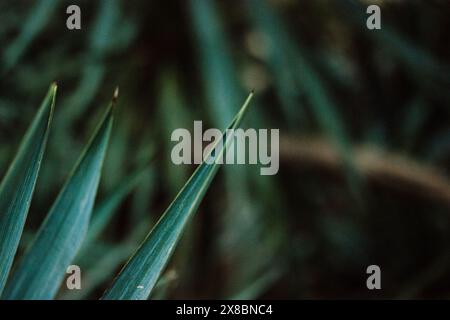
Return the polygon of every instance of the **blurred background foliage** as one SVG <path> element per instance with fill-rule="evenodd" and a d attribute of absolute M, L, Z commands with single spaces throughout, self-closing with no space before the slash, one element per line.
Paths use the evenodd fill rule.
<path fill-rule="evenodd" d="M 0 2 L 0 172 L 2 176 L 51 81 L 59 83 L 54 124 L 21 246 L 26 247 L 87 139 L 116 85 L 121 86 L 116 119 L 89 236 L 76 261 L 82 268 L 82 291 L 60 291 L 59 298 L 98 298 L 193 171 L 194 166 L 174 166 L 170 160 L 172 130 L 182 127 L 192 129 L 194 120 L 203 120 L 206 125 L 224 129 L 252 88 L 257 96 L 245 122 L 247 128 L 280 128 L 280 170 L 277 176 L 259 176 L 259 166 L 223 166 L 160 282 L 152 298 L 450 298 L 450 2 L 446 0 L 387 1 L 327 0 L 314 1 L 272 0 L 219 1 L 207 0 L 174 1 L 104 0 L 91 1 L 5 0 Z M 369 31 L 366 27 L 366 4 L 375 2 L 382 7 L 382 31 Z M 382 291 L 369 291 L 366 287 L 366 267 L 372 263 L 382 267 Z M 67 31 L 65 10 L 71 3 L 81 6 L 82 30 Z"/>

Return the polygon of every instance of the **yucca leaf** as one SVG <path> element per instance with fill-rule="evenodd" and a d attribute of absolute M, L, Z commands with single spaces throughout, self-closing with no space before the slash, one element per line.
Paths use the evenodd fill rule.
<path fill-rule="evenodd" d="M 159 277 L 171 256 L 180 237 L 188 221 L 196 211 L 219 167 L 215 160 L 221 157 L 227 145 L 231 142 L 232 136 L 223 135 L 223 147 L 214 148 L 208 159 L 199 166 L 174 200 L 148 235 L 144 241 L 122 270 L 110 288 L 104 294 L 103 299 L 112 300 L 120 300 L 125 299 L 138 300 L 147 299 L 151 293 Z M 237 114 L 228 129 L 237 129 L 245 113 L 253 94 L 250 94 L 241 109 Z"/>
<path fill-rule="evenodd" d="M 48 138 L 50 125 L 53 113 L 56 91 L 56 84 L 52 84 L 36 116 L 26 134 L 21 144 L 16 156 L 8 170 L 0 185 L 0 296 L 3 289 L 8 275 L 18 246 L 32 198 L 44 152 Z"/>
<path fill-rule="evenodd" d="M 149 172 L 152 173 L 153 169 L 147 166 L 145 168 L 141 168 L 127 177 L 123 179 L 119 185 L 97 205 L 95 205 L 87 233 L 82 245 L 82 246 L 73 262 L 81 267 L 88 264 L 90 264 L 87 262 L 97 258 L 90 254 L 92 247 L 96 245 L 96 241 L 110 223 L 122 202 L 126 199 L 143 179 L 147 176 Z M 134 252 L 133 247 L 129 253 L 121 260 L 117 257 L 115 258 L 121 262 L 126 261 L 130 254 Z M 85 285 L 83 285 L 83 294 L 87 294 Z M 111 274 L 117 269 L 117 264 L 112 269 Z M 118 250 L 118 252 L 124 252 L 122 251 Z"/>
<path fill-rule="evenodd" d="M 5 290 L 4 299 L 53 299 L 64 277 L 67 268 L 75 256 L 81 245 L 87 230 L 100 178 L 102 166 L 110 135 L 113 119 L 112 108 L 111 104 L 96 132 L 80 158 L 68 180 L 56 199 L 34 240 L 20 262 Z"/>

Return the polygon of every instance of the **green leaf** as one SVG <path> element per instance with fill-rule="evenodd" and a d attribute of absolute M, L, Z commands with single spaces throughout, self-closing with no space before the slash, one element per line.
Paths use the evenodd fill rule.
<path fill-rule="evenodd" d="M 114 246 L 111 250 L 107 250 L 104 254 L 96 258 L 96 263 L 94 267 L 87 269 L 80 265 L 83 271 L 82 278 L 82 290 L 67 290 L 57 299 L 68 300 L 79 300 L 88 299 L 98 287 L 112 278 L 117 271 L 134 251 L 137 243 L 132 244 L 128 243 L 118 245 Z"/>
<path fill-rule="evenodd" d="M 108 248 L 104 243 L 94 242 L 85 255 L 94 260 L 91 264 L 80 262 L 79 266 L 83 270 L 82 281 L 82 290 L 68 290 L 67 288 L 59 298 L 65 300 L 82 300 L 91 297 L 94 291 L 99 288 L 102 284 L 107 283 L 113 278 L 117 271 L 128 259 L 136 250 L 136 246 L 140 243 L 142 238 L 147 234 L 150 223 L 149 219 L 142 219 L 138 225 L 131 232 L 125 239 L 121 240 L 120 244 L 115 244 Z M 95 250 L 101 250 L 102 254 L 96 254 Z"/>
<path fill-rule="evenodd" d="M 232 136 L 224 134 L 222 140 L 224 141 L 222 147 L 213 148 L 207 160 L 199 166 L 174 200 L 148 235 L 144 241 L 122 270 L 110 288 L 104 294 L 103 299 L 110 300 L 140 300 L 147 299 L 151 293 L 158 279 L 172 254 L 181 235 L 188 221 L 196 211 L 219 167 L 215 160 L 220 158 L 231 141 Z M 253 94 L 251 93 L 234 119 L 228 129 L 237 129 L 245 113 Z"/>
<path fill-rule="evenodd" d="M 74 258 L 81 245 L 87 230 L 101 174 L 102 165 L 109 140 L 113 119 L 113 109 L 111 104 L 96 132 L 80 158 L 68 180 L 55 201 L 32 243 L 24 255 L 6 288 L 3 299 L 53 299 L 65 275 L 66 269 Z"/>
<path fill-rule="evenodd" d="M 418 86 L 422 87 L 434 96 L 443 99 L 448 102 L 448 88 L 450 84 L 449 66 L 436 59 L 428 50 L 423 48 L 427 46 L 418 46 L 387 23 L 383 22 L 383 27 L 377 32 L 370 32 L 366 34 L 376 40 L 377 44 L 374 44 L 387 51 L 397 58 L 399 63 L 403 64 L 407 68 L 407 72 L 412 75 L 411 79 L 415 81 Z M 349 21 L 358 26 L 366 22 L 367 17 L 365 10 L 364 4 L 356 0 L 345 0 L 337 6 Z M 422 81 L 425 77 L 429 81 Z"/>
<path fill-rule="evenodd" d="M 23 26 L 19 35 L 15 40 L 11 42 L 5 50 L 3 57 L 3 71 L 6 72 L 14 67 L 26 50 L 47 24 L 54 16 L 53 14 L 57 8 L 59 2 L 52 0 L 42 0 L 37 2 L 31 10 L 28 16 L 24 21 Z"/>
<path fill-rule="evenodd" d="M 194 34 L 196 38 L 198 51 L 200 58 L 199 62 L 210 107 L 210 115 L 214 125 L 219 128 L 227 126 L 227 121 L 233 116 L 239 103 L 239 89 L 234 66 L 230 56 L 230 51 L 227 44 L 226 34 L 218 16 L 218 9 L 213 1 L 203 0 L 191 0 L 189 4 L 193 27 Z"/>
<path fill-rule="evenodd" d="M 260 1 L 250 0 L 245 2 L 250 17 L 252 22 L 258 31 L 263 37 L 265 46 L 267 47 L 265 52 L 261 53 L 266 61 L 272 77 L 274 78 L 273 85 L 280 102 L 281 110 L 284 114 L 285 121 L 293 129 L 304 128 L 306 120 L 304 106 L 301 100 L 301 93 L 298 89 L 296 81 L 296 71 L 293 67 L 298 55 L 294 43 L 285 30 L 284 25 L 276 13 L 274 8 L 271 8 L 266 0 Z"/>
<path fill-rule="evenodd" d="M 40 167 L 48 138 L 50 125 L 53 113 L 57 84 L 52 84 L 36 116 L 28 130 L 13 161 L 0 185 L 0 295 L 3 290 L 21 237 L 37 179 Z"/>
<path fill-rule="evenodd" d="M 262 32 L 268 36 L 271 55 L 278 56 L 279 52 L 283 52 L 283 58 L 288 57 L 290 67 L 287 69 L 291 75 L 294 82 L 298 87 L 302 89 L 306 99 L 309 103 L 311 111 L 320 127 L 333 143 L 339 153 L 344 167 L 347 180 L 352 193 L 357 201 L 357 205 L 361 206 L 362 203 L 364 182 L 355 168 L 352 156 L 352 149 L 350 136 L 345 128 L 345 124 L 338 107 L 333 98 L 329 93 L 320 75 L 309 61 L 302 47 L 293 45 L 294 41 L 291 38 L 275 10 L 271 10 L 267 1 L 262 1 L 250 0 L 247 3 L 255 24 Z M 272 70 L 275 74 L 279 73 L 280 65 L 275 64 L 275 57 L 269 60 Z M 284 89 L 279 95 L 286 95 Z M 288 117 L 293 117 L 289 113 Z"/>

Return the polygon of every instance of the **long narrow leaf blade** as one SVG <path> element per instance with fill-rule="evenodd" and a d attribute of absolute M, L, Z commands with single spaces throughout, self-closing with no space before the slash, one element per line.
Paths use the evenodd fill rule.
<path fill-rule="evenodd" d="M 231 141 L 232 137 L 224 134 L 222 148 L 214 148 L 208 159 L 199 166 L 155 226 L 115 280 L 113 284 L 106 292 L 103 299 L 112 300 L 143 300 L 149 297 L 158 279 L 172 254 L 181 235 L 188 221 L 196 211 L 219 167 L 216 160 L 221 157 L 226 147 Z M 228 129 L 235 129 L 239 126 L 248 106 L 253 94 L 250 94 Z"/>
<path fill-rule="evenodd" d="M 112 106 L 110 106 L 96 132 L 78 162 L 69 178 L 54 203 L 39 230 L 34 241 L 23 257 L 6 288 L 4 299 L 53 299 L 64 277 L 66 269 L 74 258 L 81 245 L 87 230 L 100 178 L 102 166 L 110 135 L 113 119 Z"/>
<path fill-rule="evenodd" d="M 52 84 L 36 116 L 23 139 L 17 154 L 0 185 L 0 296 L 5 285 L 14 257 L 16 253 L 32 198 L 44 152 L 46 147 L 48 138 L 50 125 L 53 113 L 57 85 Z"/>

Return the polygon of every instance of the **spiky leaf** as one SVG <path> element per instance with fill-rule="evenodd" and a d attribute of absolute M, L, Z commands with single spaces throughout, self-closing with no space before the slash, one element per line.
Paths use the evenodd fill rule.
<path fill-rule="evenodd" d="M 3 290 L 15 255 L 18 247 L 36 183 L 40 167 L 48 138 L 50 125 L 53 113 L 57 85 L 52 84 L 36 116 L 24 137 L 19 149 L 16 155 L 0 185 L 0 295 Z"/>
<path fill-rule="evenodd" d="M 104 295 L 103 299 L 113 300 L 117 299 L 132 300 L 140 300 L 148 298 L 157 281 L 173 252 L 179 239 L 189 220 L 196 211 L 219 167 L 215 160 L 221 157 L 227 145 L 231 142 L 232 136 L 223 134 L 222 147 L 214 148 L 208 159 L 199 166 L 174 200 L 148 235 L 138 250 L 131 258 L 115 280 L 113 284 Z M 228 129 L 237 129 L 252 97 L 251 93 Z"/>
<path fill-rule="evenodd" d="M 113 118 L 111 105 L 96 132 L 80 158 L 68 180 L 55 201 L 32 243 L 24 255 L 6 288 L 4 298 L 9 299 L 53 299 L 65 275 L 66 269 L 72 261 L 81 245 L 87 230 L 100 178 L 102 166 L 109 139 Z"/>

